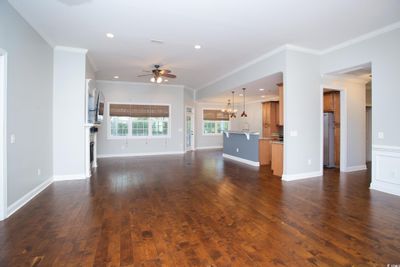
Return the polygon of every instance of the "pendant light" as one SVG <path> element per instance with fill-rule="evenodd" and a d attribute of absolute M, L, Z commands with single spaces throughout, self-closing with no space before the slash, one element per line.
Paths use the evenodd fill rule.
<path fill-rule="evenodd" d="M 232 111 L 230 115 L 231 118 L 236 118 L 236 113 L 234 103 L 234 93 L 236 92 L 232 91 Z"/>
<path fill-rule="evenodd" d="M 243 111 L 241 115 L 241 117 L 247 117 L 247 114 L 245 110 L 245 92 L 246 88 L 242 88 L 243 92 Z"/>

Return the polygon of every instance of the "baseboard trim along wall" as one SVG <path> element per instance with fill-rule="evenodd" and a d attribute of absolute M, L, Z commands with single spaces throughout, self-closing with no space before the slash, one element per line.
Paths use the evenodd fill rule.
<path fill-rule="evenodd" d="M 76 174 L 74 175 L 55 175 L 53 179 L 55 181 L 62 181 L 77 180 L 81 180 L 89 178 L 88 176 L 87 178 L 85 174 Z"/>
<path fill-rule="evenodd" d="M 51 177 L 40 184 L 22 197 L 16 201 L 7 208 L 7 217 L 11 216 L 14 213 L 25 205 L 31 200 L 45 189 L 50 185 L 51 185 L 53 181 L 53 177 Z"/>
<path fill-rule="evenodd" d="M 343 172 L 351 172 L 358 171 L 367 170 L 367 168 L 366 164 L 362 165 L 355 166 L 345 167 L 347 168 L 340 170 Z"/>
<path fill-rule="evenodd" d="M 383 192 L 400 196 L 400 147 L 396 146 L 384 146 L 372 145 L 372 173 L 370 189 L 381 191 Z"/>
<path fill-rule="evenodd" d="M 168 155 L 172 155 L 183 154 L 186 152 L 182 151 L 170 151 L 166 152 L 158 152 L 140 153 L 133 153 L 115 154 L 100 154 L 96 157 L 99 158 L 107 158 L 124 157 L 130 157 L 149 156 L 153 156 Z"/>
<path fill-rule="evenodd" d="M 311 178 L 319 177 L 323 176 L 323 175 L 322 171 L 319 171 L 315 172 L 304 173 L 296 174 L 283 174 L 282 176 L 282 180 L 285 181 L 293 181 L 306 179 Z"/>
<path fill-rule="evenodd" d="M 202 147 L 197 147 L 194 149 L 199 150 L 215 149 L 221 149 L 224 147 L 220 146 L 204 146 Z"/>
<path fill-rule="evenodd" d="M 243 163 L 249 165 L 257 167 L 261 166 L 260 165 L 260 163 L 258 162 L 253 161 L 249 160 L 248 160 L 234 156 L 223 153 L 223 157 L 229 159 Z"/>

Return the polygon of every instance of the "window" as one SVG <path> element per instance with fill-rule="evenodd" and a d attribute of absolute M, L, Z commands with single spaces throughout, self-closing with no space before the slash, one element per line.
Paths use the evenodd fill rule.
<path fill-rule="evenodd" d="M 226 113 L 219 110 L 205 110 L 207 109 L 203 110 L 203 134 L 206 135 L 218 135 L 223 133 L 223 131 L 228 131 L 229 127 L 229 115 Z"/>
<path fill-rule="evenodd" d="M 111 123 L 111 134 L 114 136 L 127 136 L 128 134 L 128 127 L 129 117 L 112 117 L 110 121 Z"/>
<path fill-rule="evenodd" d="M 169 113 L 170 107 L 167 105 L 147 105 L 125 104 L 109 104 L 109 113 L 110 137 L 114 138 L 123 137 L 133 138 L 140 137 L 165 137 L 169 136 Z"/>

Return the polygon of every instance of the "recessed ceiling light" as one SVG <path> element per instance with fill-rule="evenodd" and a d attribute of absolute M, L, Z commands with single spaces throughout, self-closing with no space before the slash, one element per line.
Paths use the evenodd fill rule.
<path fill-rule="evenodd" d="M 240 92 L 239 96 L 243 96 L 242 92 L 241 94 Z"/>
<path fill-rule="evenodd" d="M 198 44 L 193 47 L 198 50 L 199 49 L 201 49 L 201 45 L 198 45 Z"/>
<path fill-rule="evenodd" d="M 168 82 L 168 79 L 165 79 L 164 82 Z"/>
<path fill-rule="evenodd" d="M 112 78 L 116 79 L 119 79 L 119 76 L 115 76 Z"/>
<path fill-rule="evenodd" d="M 106 37 L 111 39 L 114 38 L 114 34 L 110 33 L 108 33 L 107 32 Z"/>
<path fill-rule="evenodd" d="M 260 96 L 263 98 L 265 98 L 265 95 Z"/>
<path fill-rule="evenodd" d="M 264 91 L 265 89 L 264 88 L 260 88 L 259 91 Z"/>

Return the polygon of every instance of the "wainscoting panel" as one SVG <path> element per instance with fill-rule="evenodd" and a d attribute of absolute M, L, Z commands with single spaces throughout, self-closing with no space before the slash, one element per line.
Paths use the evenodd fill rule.
<path fill-rule="evenodd" d="M 398 195 L 400 196 L 400 147 L 388 146 L 373 146 L 372 151 L 373 164 L 372 167 L 372 179 L 370 188 L 376 190 L 382 191 L 388 193 Z"/>

